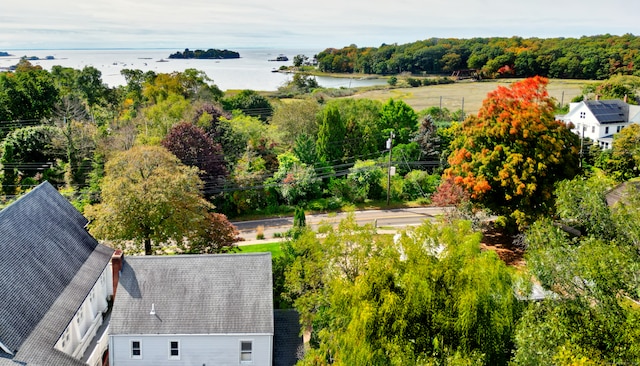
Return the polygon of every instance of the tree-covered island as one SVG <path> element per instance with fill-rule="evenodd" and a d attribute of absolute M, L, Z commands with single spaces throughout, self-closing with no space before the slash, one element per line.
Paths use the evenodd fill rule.
<path fill-rule="evenodd" d="M 186 48 L 183 53 L 179 51 L 169 56 L 170 59 L 229 59 L 240 58 L 240 54 L 237 52 L 229 50 L 209 49 L 205 51 L 203 50 L 198 50 L 192 51 Z"/>

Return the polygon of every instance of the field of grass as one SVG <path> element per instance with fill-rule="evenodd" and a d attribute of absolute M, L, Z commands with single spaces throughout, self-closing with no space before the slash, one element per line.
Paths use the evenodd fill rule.
<path fill-rule="evenodd" d="M 465 81 L 448 84 L 407 88 L 371 90 L 354 94 L 351 98 L 366 98 L 385 102 L 390 98 L 403 100 L 417 111 L 435 106 L 439 107 L 442 98 L 442 107 L 454 112 L 462 108 L 466 114 L 476 114 L 488 92 L 495 90 L 500 85 L 505 86 L 520 79 L 502 79 L 500 80 L 474 81 Z M 551 79 L 547 88 L 549 95 L 557 100 L 558 104 L 562 102 L 566 105 L 575 97 L 581 94 L 582 87 L 590 81 L 582 80 L 569 80 Z"/>
<path fill-rule="evenodd" d="M 275 242 L 273 243 L 256 244 L 239 246 L 239 253 L 246 253 L 267 252 L 271 252 L 272 257 L 277 257 L 281 255 L 280 242 Z"/>

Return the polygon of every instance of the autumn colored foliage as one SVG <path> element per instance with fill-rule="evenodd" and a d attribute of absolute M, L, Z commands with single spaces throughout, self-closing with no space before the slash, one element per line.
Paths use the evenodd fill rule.
<path fill-rule="evenodd" d="M 483 205 L 497 213 L 509 216 L 520 224 L 526 223 L 532 216 L 550 210 L 554 182 L 571 178 L 577 173 L 578 165 L 579 138 L 561 122 L 554 119 L 554 105 L 546 90 L 547 78 L 535 77 L 513 83 L 508 87 L 500 87 L 488 94 L 477 116 L 471 116 L 463 123 L 460 133 L 451 144 L 452 152 L 449 158 L 450 167 L 445 172 L 445 177 L 453 177 L 455 183 L 469 192 L 472 200 Z"/>

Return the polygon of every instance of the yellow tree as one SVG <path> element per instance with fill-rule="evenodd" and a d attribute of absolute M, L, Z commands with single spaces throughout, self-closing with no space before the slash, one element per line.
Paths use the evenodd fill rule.
<path fill-rule="evenodd" d="M 154 252 L 152 246 L 169 241 L 181 244 L 206 224 L 207 211 L 209 207 L 208 203 L 202 198 L 201 191 L 203 183 L 198 176 L 198 168 L 185 166 L 173 155 L 164 148 L 156 146 L 137 146 L 118 154 L 108 161 L 105 167 L 105 177 L 101 185 L 101 203 L 86 208 L 86 215 L 91 221 L 90 232 L 98 238 L 118 241 L 131 240 L 144 246 L 145 254 L 149 255 Z"/>
<path fill-rule="evenodd" d="M 445 172 L 445 177 L 454 177 L 455 183 L 469 192 L 472 200 L 498 213 L 509 217 L 519 224 L 526 224 L 533 216 L 550 210 L 554 183 L 560 180 L 572 178 L 578 171 L 579 139 L 565 124 L 554 119 L 554 104 L 546 90 L 547 78 L 535 77 L 513 83 L 510 87 L 500 87 L 488 94 L 477 116 L 471 116 L 463 123 L 460 133 L 452 142 L 449 159 L 450 167 Z"/>

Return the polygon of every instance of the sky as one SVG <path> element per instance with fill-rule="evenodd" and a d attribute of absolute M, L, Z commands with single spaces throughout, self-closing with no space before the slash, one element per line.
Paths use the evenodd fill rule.
<path fill-rule="evenodd" d="M 260 47 L 273 48 L 339 48 L 353 44 L 362 47 L 377 47 L 383 44 L 402 44 L 435 37 L 442 38 L 503 37 L 576 37 L 603 34 L 621 35 L 627 33 L 640 35 L 640 0 L 460 0 L 454 1 L 432 0 L 325 0 L 318 1 L 284 0 L 29 0 L 24 3 L 20 1 L 5 1 L 0 6 L 0 50 L 31 49 L 126 48 L 156 48 L 191 49 Z"/>

